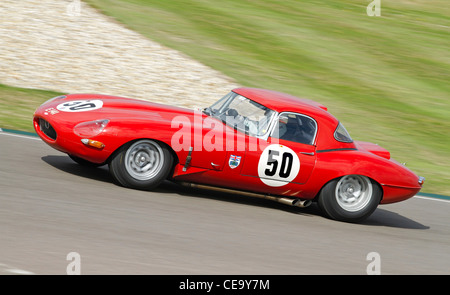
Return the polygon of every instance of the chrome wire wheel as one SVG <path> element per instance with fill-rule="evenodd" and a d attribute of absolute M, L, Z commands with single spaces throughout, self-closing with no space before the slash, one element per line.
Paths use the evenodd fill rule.
<path fill-rule="evenodd" d="M 361 210 L 365 208 L 370 202 L 372 198 L 373 194 L 373 188 L 372 183 L 369 178 L 359 175 L 348 175 L 341 178 L 337 184 L 335 190 L 335 196 L 337 203 L 340 207 L 346 211 L 351 212 L 356 212 Z"/>
<path fill-rule="evenodd" d="M 164 155 L 163 151 L 159 145 L 153 141 L 149 140 L 143 140 L 136 142 L 129 147 L 124 157 L 125 167 L 126 170 L 131 177 L 137 180 L 148 180 L 153 178 L 159 174 L 162 169 L 164 165 Z"/>

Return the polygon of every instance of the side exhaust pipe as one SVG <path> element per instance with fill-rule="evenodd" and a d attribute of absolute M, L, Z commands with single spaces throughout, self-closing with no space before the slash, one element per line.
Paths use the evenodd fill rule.
<path fill-rule="evenodd" d="M 287 205 L 304 208 L 310 206 L 313 202 L 310 200 L 304 200 L 297 198 L 292 198 L 280 197 L 249 192 L 231 189 L 211 186 L 199 184 L 184 182 L 179 182 L 179 184 L 186 187 L 199 189 L 210 190 L 227 193 L 241 195 L 269 200 Z"/>
<path fill-rule="evenodd" d="M 296 199 L 281 197 L 272 197 L 275 199 L 273 200 L 287 205 L 304 208 L 309 206 L 313 203 L 312 202 L 311 200 L 305 200 L 294 198 Z M 263 197 L 267 199 L 268 196 Z"/>
<path fill-rule="evenodd" d="M 300 207 L 304 208 L 309 206 L 313 203 L 312 202 L 311 200 L 307 200 L 295 199 L 296 202 L 293 205 L 293 206 Z"/>

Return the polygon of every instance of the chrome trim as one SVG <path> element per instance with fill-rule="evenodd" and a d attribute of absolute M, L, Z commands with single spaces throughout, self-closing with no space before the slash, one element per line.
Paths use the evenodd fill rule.
<path fill-rule="evenodd" d="M 300 152 L 300 153 L 305 155 L 314 156 L 314 152 Z"/>
<path fill-rule="evenodd" d="M 331 149 L 319 150 L 315 151 L 318 153 L 330 152 L 341 151 L 355 151 L 358 149 L 356 148 L 339 148 L 335 149 Z"/>
<path fill-rule="evenodd" d="M 268 125 L 267 131 L 264 135 L 258 136 L 256 137 L 258 138 L 267 141 L 269 137 L 270 137 L 272 133 L 274 128 L 275 128 L 277 120 L 278 120 L 280 113 L 277 112 L 271 109 L 274 113 L 271 119 L 271 123 L 270 121 Z"/>

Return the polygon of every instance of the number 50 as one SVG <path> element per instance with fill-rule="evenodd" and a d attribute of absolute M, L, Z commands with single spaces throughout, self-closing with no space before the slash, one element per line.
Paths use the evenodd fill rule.
<path fill-rule="evenodd" d="M 279 178 L 288 178 L 291 172 L 293 160 L 293 157 L 291 153 L 285 152 L 282 154 L 281 158 L 281 162 L 280 169 L 278 169 L 279 163 L 278 159 L 279 157 L 279 151 L 271 150 L 269 150 L 267 165 L 270 168 L 265 169 L 265 175 L 271 177 L 278 173 Z"/>

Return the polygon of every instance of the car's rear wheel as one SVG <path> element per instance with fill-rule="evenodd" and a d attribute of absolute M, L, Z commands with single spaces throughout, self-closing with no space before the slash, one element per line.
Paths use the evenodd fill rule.
<path fill-rule="evenodd" d="M 380 202 L 382 195 L 382 191 L 378 184 L 366 176 L 358 175 L 347 175 L 340 178 L 332 180 L 323 187 L 320 193 L 318 201 L 319 206 L 325 214 L 330 218 L 337 220 L 349 222 L 358 222 L 364 220 L 374 212 Z"/>
<path fill-rule="evenodd" d="M 166 179 L 171 169 L 173 161 L 173 157 L 167 146 L 157 141 L 147 139 L 143 139 L 129 143 L 120 148 L 113 156 L 110 162 L 110 172 L 114 179 L 122 186 L 138 189 L 152 189 L 156 187 Z"/>

